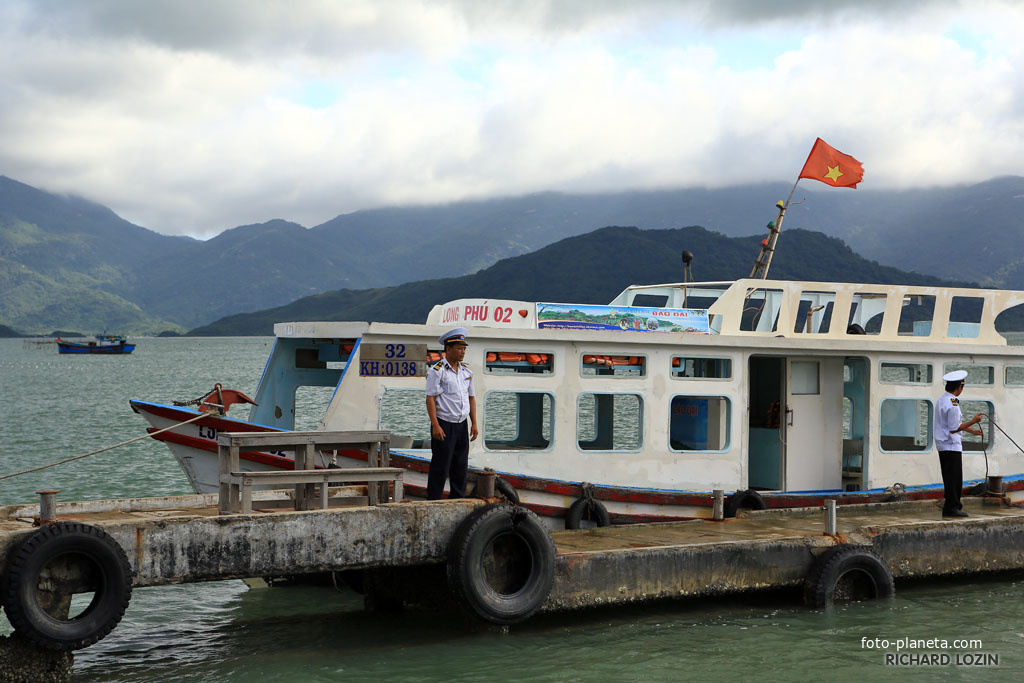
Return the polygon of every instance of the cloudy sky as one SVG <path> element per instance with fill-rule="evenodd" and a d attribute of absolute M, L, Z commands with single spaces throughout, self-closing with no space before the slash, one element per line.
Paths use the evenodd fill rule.
<path fill-rule="evenodd" d="M 50 191 L 74 193 L 107 205 L 129 220 L 159 232 L 209 237 L 235 225 L 284 218 L 311 226 L 350 211 L 400 203 L 430 203 L 549 190 L 580 192 L 794 181 L 816 136 L 862 161 L 867 173 L 861 188 L 884 189 L 977 182 L 999 175 L 1024 173 L 1024 3 L 987 0 L 240 0 L 1 0 L 0 5 L 0 174 Z"/>

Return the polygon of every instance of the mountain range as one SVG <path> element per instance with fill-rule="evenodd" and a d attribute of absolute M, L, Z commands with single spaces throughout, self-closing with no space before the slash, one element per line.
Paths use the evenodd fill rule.
<path fill-rule="evenodd" d="M 356 291 L 476 273 L 507 258 L 527 254 L 558 241 L 611 225 L 628 225 L 648 229 L 676 229 L 683 225 L 699 225 L 727 236 L 765 236 L 764 224 L 775 218 L 774 204 L 791 189 L 784 184 L 589 195 L 542 193 L 522 197 L 367 210 L 342 215 L 310 229 L 281 219 L 229 229 L 207 241 L 162 235 L 124 220 L 107 208 L 80 198 L 51 194 L 0 175 L 0 323 L 23 332 L 38 333 L 57 328 L 142 333 L 170 330 L 181 332 L 233 314 L 276 307 L 309 296 L 336 290 Z M 884 192 L 838 190 L 803 181 L 785 218 L 779 255 L 792 248 L 790 232 L 801 227 L 843 239 L 860 255 L 887 265 L 990 286 L 1024 289 L 1024 259 L 1014 247 L 1021 230 L 1024 177 L 1006 177 L 964 187 Z M 729 273 L 730 278 L 748 273 L 756 248 L 743 259 L 748 263 Z M 829 279 L 849 280 L 841 266 Z"/>
<path fill-rule="evenodd" d="M 760 237 L 731 238 L 696 226 L 672 230 L 643 230 L 633 227 L 610 227 L 563 240 L 526 255 L 506 259 L 473 275 L 416 282 L 388 288 L 334 291 L 307 297 L 281 307 L 231 316 L 191 331 L 196 335 L 220 336 L 243 335 L 272 335 L 274 322 L 310 320 L 369 320 L 391 322 L 424 322 L 433 305 L 460 298 L 498 298 L 559 303 L 606 304 L 630 284 L 652 284 L 684 281 L 681 253 L 684 249 L 693 255 L 691 271 L 697 281 L 731 280 L 748 274 L 760 246 Z M 776 253 L 769 274 L 774 278 L 834 282 L 836 273 L 843 273 L 843 281 L 924 285 L 971 286 L 966 283 L 901 271 L 861 257 L 839 240 L 819 233 L 796 229 L 787 234 L 787 248 Z"/>

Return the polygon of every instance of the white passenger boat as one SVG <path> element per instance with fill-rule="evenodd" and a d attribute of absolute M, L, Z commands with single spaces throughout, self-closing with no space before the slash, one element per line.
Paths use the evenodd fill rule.
<path fill-rule="evenodd" d="M 738 507 L 816 506 L 833 497 L 839 504 L 942 497 L 941 471 L 932 434 L 933 404 L 943 393 L 942 375 L 955 368 L 969 371 L 962 407 L 964 414 L 984 413 L 983 437 L 964 436 L 964 487 L 989 486 L 997 475 L 1010 501 L 1024 499 L 1024 455 L 1013 441 L 1013 417 L 1024 413 L 1024 347 L 1009 345 L 994 325 L 997 315 L 1024 302 L 1024 292 L 969 289 L 744 279 L 739 281 L 630 286 L 606 306 L 467 299 L 435 306 L 424 324 L 345 322 L 290 322 L 275 324 L 276 339 L 247 421 L 214 414 L 154 437 L 168 444 L 198 493 L 218 490 L 217 432 L 289 430 L 295 425 L 296 391 L 310 386 L 333 388 L 319 424 L 322 430 L 391 430 L 392 464 L 406 468 L 406 495 L 425 495 L 430 433 L 424 397 L 427 358 L 439 357 L 438 335 L 455 325 L 469 328 L 468 363 L 473 370 L 481 429 L 470 450 L 470 470 L 491 468 L 516 489 L 523 505 L 557 523 L 578 499 L 621 523 L 711 516 L 712 491 L 726 491 L 728 515 Z M 194 408 L 135 400 L 130 403 L 156 430 L 196 417 Z M 293 467 L 289 453 L 242 452 L 242 469 L 261 470 Z M 366 452 L 321 453 L 318 466 L 366 466 Z"/>

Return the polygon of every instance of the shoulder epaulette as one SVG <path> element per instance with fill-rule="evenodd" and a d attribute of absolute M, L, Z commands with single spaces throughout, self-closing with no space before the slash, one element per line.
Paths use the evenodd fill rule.
<path fill-rule="evenodd" d="M 959 401 L 957 397 L 952 397 L 951 400 L 951 404 L 955 406 L 957 406 L 959 405 Z"/>
<path fill-rule="evenodd" d="M 441 370 L 443 366 L 443 361 L 438 361 L 433 367 L 434 370 Z"/>

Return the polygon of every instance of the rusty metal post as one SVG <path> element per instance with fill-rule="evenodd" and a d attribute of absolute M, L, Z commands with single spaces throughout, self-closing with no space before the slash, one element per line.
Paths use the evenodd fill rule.
<path fill-rule="evenodd" d="M 477 482 L 475 490 L 475 496 L 479 498 L 488 499 L 494 497 L 494 491 L 496 474 L 494 470 L 490 468 L 486 468 L 477 475 Z"/>
<path fill-rule="evenodd" d="M 716 489 L 713 492 L 713 513 L 712 518 L 719 521 L 724 518 L 724 490 Z"/>
<path fill-rule="evenodd" d="M 42 490 L 36 492 L 40 497 L 40 505 L 39 524 L 51 524 L 56 522 L 56 495 L 61 490 Z"/>
<path fill-rule="evenodd" d="M 824 505 L 826 526 L 825 535 L 836 535 L 837 531 L 836 502 L 833 498 L 826 500 Z"/>

